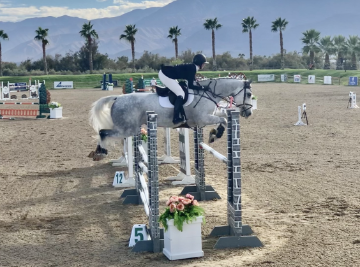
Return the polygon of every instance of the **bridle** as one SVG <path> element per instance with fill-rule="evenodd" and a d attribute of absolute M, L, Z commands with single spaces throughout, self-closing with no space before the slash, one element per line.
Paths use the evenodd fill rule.
<path fill-rule="evenodd" d="M 231 94 L 232 99 L 233 99 L 243 91 L 244 91 L 243 98 L 243 103 L 239 104 L 238 104 L 232 100 L 229 101 L 226 97 L 221 96 L 221 95 L 216 93 L 217 79 L 210 79 L 210 82 L 206 85 L 200 98 L 193 108 L 197 107 L 196 106 L 200 101 L 203 97 L 211 101 L 218 107 L 218 106 L 217 102 L 212 98 L 218 97 L 231 104 L 234 104 L 237 108 L 244 107 L 245 105 L 245 109 L 241 111 L 244 112 L 252 108 L 252 104 L 249 104 L 245 103 L 247 90 L 251 91 L 251 81 L 245 81 L 243 87 L 235 94 Z M 213 92 L 210 86 L 214 81 L 215 83 L 213 90 Z M 198 81 L 197 83 L 200 87 L 201 86 Z M 199 94 L 200 96 L 200 90 L 199 92 L 198 90 Z M 233 103 L 230 102 L 233 101 Z"/>
<path fill-rule="evenodd" d="M 245 103 L 246 97 L 246 90 L 249 90 L 251 93 L 251 81 L 245 81 L 244 84 L 243 88 L 239 90 L 239 92 L 234 95 L 230 95 L 234 98 L 243 91 L 244 91 L 243 98 L 243 103 L 238 105 L 234 102 L 236 107 L 240 107 L 245 106 L 245 109 L 242 111 L 244 112 L 252 108 L 253 106 L 254 105 Z"/>

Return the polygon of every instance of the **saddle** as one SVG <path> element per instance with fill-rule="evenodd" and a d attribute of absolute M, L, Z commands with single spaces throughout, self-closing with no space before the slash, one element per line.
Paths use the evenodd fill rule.
<path fill-rule="evenodd" d="M 168 97 L 171 104 L 174 105 L 175 101 L 177 97 L 175 93 L 172 92 L 169 88 L 156 85 L 155 87 L 156 89 L 156 93 L 161 97 Z M 187 102 L 189 94 L 188 90 L 188 86 L 186 82 L 184 81 L 180 81 L 179 84 L 180 86 L 183 90 L 185 94 L 184 101 L 183 99 L 183 104 L 185 104 Z"/>

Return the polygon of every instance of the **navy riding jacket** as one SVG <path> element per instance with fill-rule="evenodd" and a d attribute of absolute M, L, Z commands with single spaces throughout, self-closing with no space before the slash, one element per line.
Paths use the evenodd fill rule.
<path fill-rule="evenodd" d="M 174 79 L 184 79 L 188 81 L 188 86 L 190 89 L 194 89 L 199 90 L 204 88 L 202 86 L 198 86 L 194 84 L 195 79 L 195 75 L 197 71 L 195 64 L 190 63 L 192 64 L 183 64 L 172 66 L 166 66 L 162 65 L 161 68 L 163 74 L 169 78 Z"/>

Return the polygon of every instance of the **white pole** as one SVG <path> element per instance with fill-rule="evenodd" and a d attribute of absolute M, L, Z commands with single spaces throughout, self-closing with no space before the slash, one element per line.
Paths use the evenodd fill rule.
<path fill-rule="evenodd" d="M 171 130 L 170 128 L 166 128 L 164 137 L 165 147 L 164 152 L 165 154 L 160 157 L 158 157 L 158 164 L 173 164 L 180 163 L 180 161 L 179 157 L 172 157 L 171 154 Z"/>
<path fill-rule="evenodd" d="M 179 130 L 178 128 L 179 134 L 179 141 L 180 163 L 180 171 L 178 175 L 174 177 L 170 177 L 165 179 L 166 180 L 175 181 L 171 183 L 174 185 L 185 184 L 194 184 L 195 182 L 195 176 L 191 175 L 190 160 L 190 150 L 189 133 L 189 129 L 185 128 L 180 128 Z"/>

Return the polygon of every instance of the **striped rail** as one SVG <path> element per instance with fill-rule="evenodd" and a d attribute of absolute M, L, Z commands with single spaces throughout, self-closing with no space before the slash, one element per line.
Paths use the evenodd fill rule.
<path fill-rule="evenodd" d="M 27 117 L 35 117 L 39 115 L 39 109 L 0 109 L 0 116 L 8 116 Z M 31 102 L 0 102 L 0 105 L 39 105 L 39 103 Z"/>

